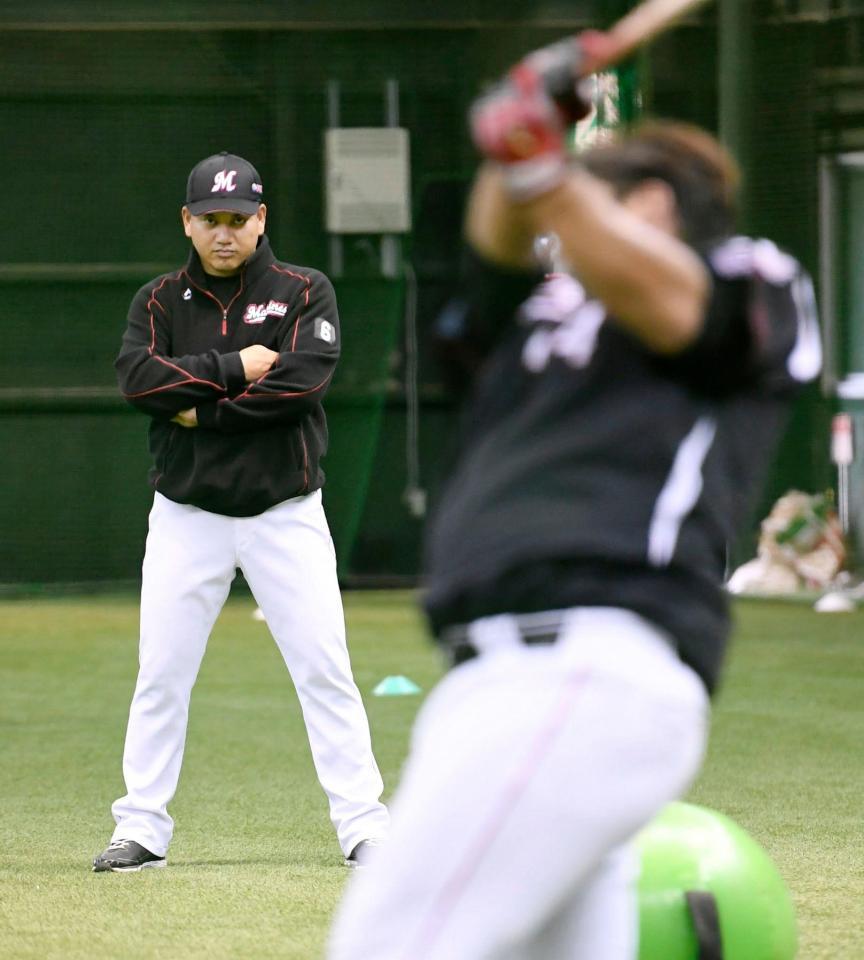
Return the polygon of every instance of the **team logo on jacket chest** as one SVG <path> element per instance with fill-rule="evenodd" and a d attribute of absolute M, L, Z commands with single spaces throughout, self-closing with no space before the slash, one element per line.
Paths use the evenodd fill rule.
<path fill-rule="evenodd" d="M 268 316 L 284 317 L 287 313 L 289 308 L 287 303 L 271 300 L 265 304 L 248 304 L 242 320 L 248 324 L 259 324 L 264 322 Z"/>

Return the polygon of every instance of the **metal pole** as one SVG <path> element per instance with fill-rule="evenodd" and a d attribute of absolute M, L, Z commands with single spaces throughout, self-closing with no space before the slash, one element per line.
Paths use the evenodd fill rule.
<path fill-rule="evenodd" d="M 744 231 L 751 230 L 753 217 L 749 202 L 751 177 L 753 166 L 753 149 L 754 129 L 752 105 L 755 101 L 754 45 L 755 18 L 753 0 L 722 0 L 717 6 L 718 26 L 718 93 L 719 135 L 721 140 L 737 159 L 742 171 L 742 180 L 740 196 L 740 223 Z"/>
<path fill-rule="evenodd" d="M 400 242 L 398 237 L 392 234 L 383 234 L 380 239 L 379 245 L 380 265 L 382 276 L 392 279 L 398 275 L 400 254 Z M 384 98 L 384 114 L 385 126 L 394 128 L 399 126 L 400 120 L 400 107 L 399 103 L 400 91 L 399 81 L 394 78 L 389 78 L 385 81 Z"/>
<path fill-rule="evenodd" d="M 854 460 L 854 422 L 850 413 L 839 413 L 834 416 L 832 422 L 831 445 L 831 458 L 837 468 L 838 474 L 838 511 L 843 533 L 848 534 L 850 530 L 849 516 L 850 508 L 849 472 Z"/>
<path fill-rule="evenodd" d="M 328 127 L 332 129 L 340 127 L 341 116 L 340 85 L 338 80 L 330 79 L 327 83 L 326 91 L 327 95 L 327 117 Z M 331 233 L 329 237 L 329 273 L 332 278 L 338 279 L 344 275 L 344 249 L 342 235 Z"/>

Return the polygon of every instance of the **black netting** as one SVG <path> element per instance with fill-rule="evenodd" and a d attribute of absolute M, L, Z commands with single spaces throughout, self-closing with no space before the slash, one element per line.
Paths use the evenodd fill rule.
<path fill-rule="evenodd" d="M 400 245 L 398 279 L 382 278 L 377 237 L 345 240 L 345 276 L 337 282 L 346 350 L 328 407 L 332 433 L 327 501 L 344 572 L 410 573 L 416 570 L 420 525 L 403 503 L 406 465 L 403 324 L 407 298 L 403 261 L 412 265 L 417 291 L 421 471 L 432 486 L 455 413 L 425 347 L 428 326 L 449 292 L 458 252 L 461 197 L 476 163 L 463 118 L 476 91 L 524 51 L 591 22 L 600 25 L 627 7 L 627 3 L 545 3 L 443 4 L 424 17 L 404 3 L 292 4 L 298 29 L 282 29 L 286 3 L 258 3 L 244 24 L 238 24 L 236 3 L 127 3 L 113 27 L 101 2 L 37 4 L 7 3 L 0 6 L 0 126 L 4 148 L 4 229 L 0 231 L 0 314 L 5 348 L 0 357 L 0 434 L 6 467 L 0 493 L 0 582 L 136 578 L 147 511 L 145 418 L 126 410 L 115 394 L 112 366 L 132 294 L 144 280 L 181 262 L 187 247 L 177 219 L 188 169 L 204 155 L 223 149 L 249 156 L 263 173 L 271 209 L 268 231 L 280 258 L 330 269 L 330 247 L 323 223 L 322 133 L 328 122 L 327 82 L 338 81 L 342 125 L 382 125 L 386 80 L 399 82 L 400 123 L 410 130 L 414 230 Z M 760 3 L 752 88 L 746 95 L 755 125 L 749 192 L 754 226 L 795 251 L 815 272 L 819 257 L 817 165 L 828 143 L 864 149 L 861 64 L 862 22 L 837 3 L 816 21 L 791 4 Z M 657 112 L 717 127 L 717 31 L 714 13 L 706 12 L 663 39 L 638 65 L 646 102 Z M 806 401 L 796 421 L 802 428 L 786 444 L 776 486 L 822 484 L 827 474 L 823 400 L 817 393 Z"/>

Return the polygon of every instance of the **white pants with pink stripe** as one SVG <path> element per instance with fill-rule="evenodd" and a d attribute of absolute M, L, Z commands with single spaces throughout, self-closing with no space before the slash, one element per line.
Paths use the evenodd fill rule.
<path fill-rule="evenodd" d="M 317 775 L 329 801 L 330 814 L 341 848 L 347 855 L 360 840 L 383 837 L 390 817 L 379 799 L 384 787 L 372 752 L 367 716 L 351 671 L 333 547 L 319 492 L 281 503 L 258 516 L 238 518 L 219 515 L 174 502 L 157 493 L 152 510 L 143 569 L 138 680 L 130 710 L 123 761 L 127 793 L 111 806 L 116 824 L 113 839 L 133 839 L 154 853 L 164 854 L 172 837 L 173 821 L 166 809 L 176 790 L 184 749 L 190 698 L 211 630 L 225 601 L 237 567 L 242 570 L 288 668 L 299 697 Z"/>
<path fill-rule="evenodd" d="M 580 608 L 564 612 L 562 633 L 554 645 L 524 646 L 513 616 L 490 617 L 471 624 L 469 636 L 481 655 L 449 672 L 425 703 L 416 723 L 410 757 L 393 804 L 391 833 L 368 868 L 351 879 L 331 932 L 328 960 L 635 960 L 637 948 L 636 882 L 638 867 L 628 842 L 664 805 L 683 794 L 699 769 L 705 745 L 709 711 L 706 691 L 695 673 L 680 661 L 663 633 L 630 611 L 607 608 Z"/>

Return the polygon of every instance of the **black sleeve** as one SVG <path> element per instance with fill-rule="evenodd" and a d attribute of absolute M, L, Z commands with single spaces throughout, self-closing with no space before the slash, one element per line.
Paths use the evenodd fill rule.
<path fill-rule="evenodd" d="M 711 280 L 711 290 L 702 329 L 695 342 L 675 357 L 657 359 L 659 364 L 684 379 L 700 392 L 715 396 L 751 387 L 776 396 L 791 392 L 817 376 L 821 368 L 821 345 L 812 282 L 799 263 L 768 240 L 734 237 L 712 251 L 706 258 Z"/>
<path fill-rule="evenodd" d="M 515 323 L 518 309 L 543 279 L 540 271 L 520 271 L 497 265 L 483 258 L 470 248 L 466 248 L 456 292 L 444 306 L 435 323 L 435 345 L 443 375 L 458 389 L 472 378 L 478 367 L 503 336 Z"/>
<path fill-rule="evenodd" d="M 197 405 L 198 426 L 227 432 L 242 432 L 269 427 L 275 423 L 297 421 L 320 403 L 330 384 L 340 353 L 339 321 L 334 289 L 328 278 L 320 272 L 310 270 L 308 284 L 300 293 L 291 309 L 293 322 L 286 325 L 286 333 L 279 347 L 279 358 L 265 375 L 236 394 Z"/>
<path fill-rule="evenodd" d="M 126 329 L 115 365 L 119 386 L 123 395 L 132 405 L 153 417 L 170 419 L 179 412 L 242 388 L 245 382 L 241 360 L 237 352 L 223 355 L 214 350 L 198 355 L 172 356 L 170 306 L 164 290 L 175 275 L 166 275 L 142 287 L 134 297 L 130 307 Z"/>

